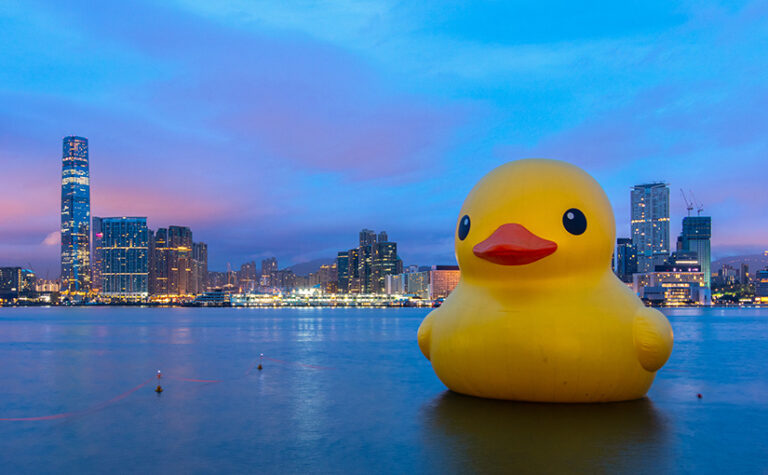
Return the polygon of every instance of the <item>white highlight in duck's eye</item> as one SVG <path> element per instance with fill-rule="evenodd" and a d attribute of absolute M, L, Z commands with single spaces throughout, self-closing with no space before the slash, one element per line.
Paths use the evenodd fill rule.
<path fill-rule="evenodd" d="M 574 219 L 574 214 L 572 212 L 568 212 L 567 214 L 567 218 L 571 220 Z"/>

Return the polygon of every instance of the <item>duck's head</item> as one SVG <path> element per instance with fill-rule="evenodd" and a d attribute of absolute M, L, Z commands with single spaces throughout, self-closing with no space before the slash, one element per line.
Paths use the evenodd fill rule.
<path fill-rule="evenodd" d="M 615 234 L 615 224 L 611 205 L 600 185 L 588 174 L 576 166 L 560 161 L 544 159 L 526 159 L 507 163 L 491 171 L 476 184 L 463 204 L 456 227 L 455 248 L 463 279 L 499 283 L 545 279 L 604 272 L 609 269 Z"/>

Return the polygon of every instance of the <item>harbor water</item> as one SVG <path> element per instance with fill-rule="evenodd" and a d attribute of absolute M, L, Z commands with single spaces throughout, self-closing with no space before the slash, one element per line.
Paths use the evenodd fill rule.
<path fill-rule="evenodd" d="M 52 308 L 0 308 L 0 463 L 3 473 L 207 473 L 212 472 L 321 473 L 511 473 L 520 472 L 763 473 L 768 470 L 768 309 L 680 309 L 666 311 L 675 332 L 675 350 L 645 399 L 623 403 L 591 405 L 530 404 L 476 399 L 449 392 L 437 378 L 416 344 L 416 330 L 429 309 L 274 309 L 220 308 L 53 307 Z"/>

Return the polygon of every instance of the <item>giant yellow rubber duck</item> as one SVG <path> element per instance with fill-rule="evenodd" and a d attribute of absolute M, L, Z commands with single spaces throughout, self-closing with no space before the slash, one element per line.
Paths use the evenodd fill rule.
<path fill-rule="evenodd" d="M 444 303 L 425 318 L 418 331 L 418 344 L 442 382 L 456 392 L 480 397 L 539 402 L 604 402 L 643 398 L 672 351 L 673 337 L 670 324 L 662 313 L 648 307 L 609 269 L 616 230 L 612 208 L 602 188 L 590 175 L 574 165 L 555 160 L 527 159 L 507 163 L 491 171 L 473 188 L 460 211 L 455 238 L 455 251 L 461 271 L 461 281 Z"/>

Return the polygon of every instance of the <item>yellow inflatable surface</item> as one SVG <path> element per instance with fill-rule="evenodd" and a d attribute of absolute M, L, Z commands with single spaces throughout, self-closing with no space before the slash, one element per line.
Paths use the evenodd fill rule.
<path fill-rule="evenodd" d="M 610 269 L 616 225 L 610 203 L 599 184 L 581 168 L 556 160 L 529 159 L 511 162 L 494 169 L 473 188 L 462 207 L 457 223 L 455 250 L 461 273 L 460 283 L 442 305 L 427 316 L 418 330 L 418 344 L 442 382 L 456 392 L 481 397 L 540 402 L 596 402 L 629 400 L 643 397 L 671 353 L 673 342 L 671 326 L 663 314 L 645 305 Z"/>

